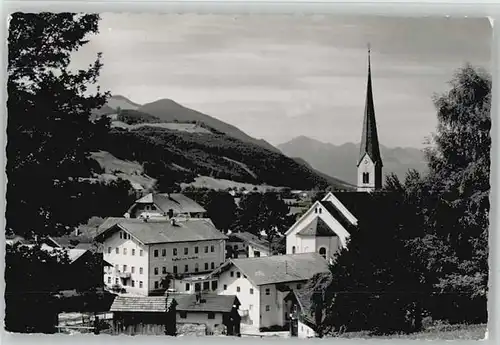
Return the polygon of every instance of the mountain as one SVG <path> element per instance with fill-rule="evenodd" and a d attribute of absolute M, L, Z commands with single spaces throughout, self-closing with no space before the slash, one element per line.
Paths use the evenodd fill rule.
<path fill-rule="evenodd" d="M 252 138 L 233 126 L 194 110 L 185 107 L 171 100 L 165 99 L 143 105 L 139 105 L 121 96 L 112 96 L 100 111 L 102 114 L 115 107 L 114 112 L 104 115 L 111 115 L 111 129 L 106 139 L 100 144 L 99 151 L 93 155 L 103 169 L 101 178 L 109 179 L 115 177 L 125 178 L 144 188 L 149 188 L 155 184 L 161 190 L 167 190 L 172 182 L 184 184 L 209 182 L 213 185 L 226 185 L 230 181 L 257 186 L 286 187 L 297 189 L 325 188 L 329 186 L 339 189 L 349 189 L 349 185 L 338 179 L 330 177 L 313 169 L 302 161 L 290 158 L 274 147 L 264 141 Z"/>
<path fill-rule="evenodd" d="M 220 132 L 249 143 L 255 144 L 272 151 L 278 152 L 279 150 L 264 140 L 251 137 L 236 127 L 210 116 L 184 106 L 170 99 L 162 99 L 142 105 L 140 105 L 120 95 L 115 95 L 110 97 L 104 107 L 97 111 L 101 114 L 106 115 L 110 113 L 101 109 L 118 109 L 132 111 L 136 114 L 147 114 L 155 118 L 154 122 L 182 122 L 199 123 L 204 124 Z M 147 120 L 142 122 L 148 122 Z"/>
<path fill-rule="evenodd" d="M 349 143 L 337 146 L 329 143 L 325 143 L 305 136 L 300 136 L 277 146 L 284 154 L 290 157 L 296 157 L 301 158 L 310 164 L 311 167 L 321 172 L 352 184 L 357 184 L 357 171 L 356 166 L 359 155 L 359 144 Z M 422 150 L 408 147 L 404 148 L 399 147 L 391 148 L 381 145 L 380 148 L 384 166 L 383 170 L 384 174 L 395 173 L 399 178 L 404 178 L 406 173 L 410 169 L 415 169 L 423 173 L 427 172 L 427 164 Z"/>

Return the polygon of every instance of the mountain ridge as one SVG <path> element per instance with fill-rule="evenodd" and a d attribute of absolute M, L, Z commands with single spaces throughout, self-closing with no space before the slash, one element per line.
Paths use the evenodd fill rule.
<path fill-rule="evenodd" d="M 281 152 L 290 157 L 297 157 L 302 159 L 309 163 L 312 168 L 331 177 L 336 178 L 351 184 L 357 184 L 357 170 L 356 166 L 359 153 L 359 143 L 346 143 L 339 145 L 324 142 L 305 136 L 299 136 L 287 142 L 277 145 Z M 414 169 L 422 173 L 427 173 L 427 164 L 425 159 L 425 155 L 422 149 L 407 147 L 397 147 L 391 148 L 380 144 L 381 152 L 384 166 L 383 171 L 385 176 L 391 173 L 395 173 L 400 179 L 404 179 L 406 172 L 410 169 Z"/>

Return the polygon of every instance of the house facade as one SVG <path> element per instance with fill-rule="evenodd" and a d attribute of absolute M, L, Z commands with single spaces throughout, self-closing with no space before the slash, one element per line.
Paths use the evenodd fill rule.
<path fill-rule="evenodd" d="M 182 194 L 176 193 L 166 194 L 168 193 L 150 193 L 135 201 L 135 202 L 128 210 L 125 215 L 126 218 L 171 218 L 175 217 L 180 218 L 203 218 L 206 214 L 206 210 L 193 200 Z"/>
<path fill-rule="evenodd" d="M 346 247 L 350 229 L 357 226 L 357 219 L 340 201 L 334 194 L 330 192 L 321 200 L 316 202 L 290 228 L 285 234 L 286 238 L 286 254 L 310 253 L 314 252 L 319 254 L 324 258 L 328 260 L 342 249 Z"/>
<path fill-rule="evenodd" d="M 211 274 L 219 279 L 218 293 L 224 295 L 236 295 L 241 304 L 239 310 L 242 317 L 242 323 L 250 324 L 256 328 L 263 329 L 273 327 L 284 327 L 288 324 L 290 312 L 284 299 L 291 290 L 300 290 L 304 285 L 314 274 L 328 271 L 328 263 L 318 253 L 308 253 L 304 254 L 283 255 L 237 259 L 231 259 Z"/>
<path fill-rule="evenodd" d="M 240 326 L 241 318 L 238 312 L 240 303 L 237 297 L 233 295 L 219 295 L 212 293 L 203 293 L 199 292 L 195 294 L 176 294 L 172 295 L 175 299 L 177 303 L 176 308 L 176 324 L 194 324 L 205 325 L 208 333 L 213 333 L 215 329 L 222 326 L 225 327 L 227 335 L 238 335 L 240 332 Z"/>
<path fill-rule="evenodd" d="M 225 259 L 225 241 L 227 237 L 215 228 L 212 222 L 207 219 L 192 219 L 161 221 L 119 218 L 109 218 L 100 226 L 99 234 L 96 238 L 101 244 L 105 261 L 109 262 L 113 266 L 104 271 L 104 283 L 109 287 L 116 285 L 130 293 L 142 295 L 161 294 L 168 288 L 161 282 L 165 279 L 172 280 L 177 277 L 212 271 L 221 265 Z"/>
<path fill-rule="evenodd" d="M 271 255 L 270 243 L 265 238 L 257 236 L 248 232 L 236 232 L 228 234 L 228 239 L 226 242 L 226 253 L 232 258 L 258 257 Z"/>

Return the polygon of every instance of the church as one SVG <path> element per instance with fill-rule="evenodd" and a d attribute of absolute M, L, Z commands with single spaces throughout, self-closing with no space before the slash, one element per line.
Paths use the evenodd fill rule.
<path fill-rule="evenodd" d="M 359 218 L 371 210 L 374 203 L 373 193 L 382 188 L 382 172 L 383 164 L 380 152 L 375 113 L 372 85 L 370 50 L 368 50 L 368 74 L 364 115 L 359 156 L 357 160 L 357 192 L 330 192 L 320 200 L 316 201 L 289 229 L 285 234 L 286 238 L 286 254 L 317 253 L 327 260 L 331 259 L 337 252 L 346 247 L 350 232 L 357 227 Z"/>

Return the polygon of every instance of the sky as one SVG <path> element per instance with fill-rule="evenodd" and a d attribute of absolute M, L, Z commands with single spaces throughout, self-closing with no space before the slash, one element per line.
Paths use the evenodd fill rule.
<path fill-rule="evenodd" d="M 367 81 L 367 44 L 371 46 L 372 77 L 375 108 L 380 142 L 389 147 L 422 147 L 425 139 L 436 128 L 436 113 L 432 100 L 433 94 L 445 92 L 455 71 L 467 62 L 489 70 L 492 31 L 487 18 L 424 18 L 320 16 L 266 15 L 126 14 L 103 13 L 101 17 L 100 32 L 74 55 L 73 66 L 82 67 L 93 62 L 97 53 L 102 52 L 103 67 L 99 81 L 101 88 L 143 104 L 163 98 L 167 98 L 236 126 L 251 136 L 265 139 L 275 146 L 301 135 L 337 145 L 360 141 Z"/>

